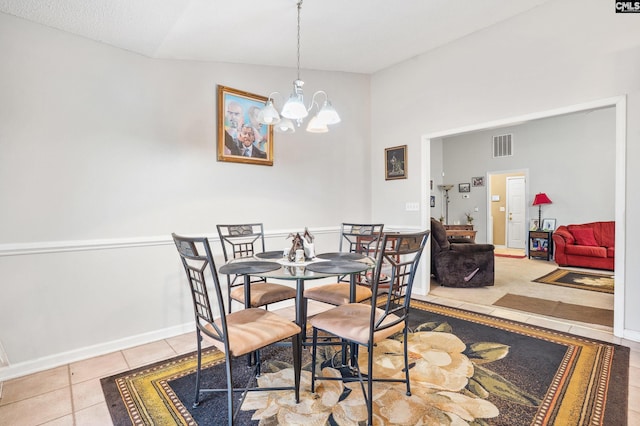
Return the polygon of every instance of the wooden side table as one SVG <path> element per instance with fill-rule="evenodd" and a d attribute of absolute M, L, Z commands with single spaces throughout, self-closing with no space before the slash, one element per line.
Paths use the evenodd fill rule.
<path fill-rule="evenodd" d="M 528 255 L 529 259 L 534 258 L 543 259 L 548 261 L 552 259 L 553 252 L 552 231 L 529 231 L 529 251 Z"/>

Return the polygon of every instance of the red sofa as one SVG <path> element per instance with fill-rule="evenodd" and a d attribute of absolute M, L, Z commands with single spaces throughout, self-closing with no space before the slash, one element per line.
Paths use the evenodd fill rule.
<path fill-rule="evenodd" d="M 556 263 L 560 266 L 571 266 L 609 270 L 614 271 L 615 237 L 615 221 L 609 221 L 563 226 L 558 227 L 552 236 L 555 246 L 554 256 Z"/>

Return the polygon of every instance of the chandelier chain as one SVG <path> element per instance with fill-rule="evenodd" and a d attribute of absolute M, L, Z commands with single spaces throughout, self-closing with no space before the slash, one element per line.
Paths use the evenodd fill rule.
<path fill-rule="evenodd" d="M 300 19 L 302 0 L 300 0 L 297 5 L 297 79 L 300 80 Z"/>

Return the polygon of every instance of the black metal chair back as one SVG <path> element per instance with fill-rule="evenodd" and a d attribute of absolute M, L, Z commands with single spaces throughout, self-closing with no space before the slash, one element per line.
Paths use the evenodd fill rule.
<path fill-rule="evenodd" d="M 196 326 L 199 331 L 203 332 L 212 338 L 225 343 L 225 352 L 229 352 L 227 337 L 228 336 L 223 296 L 210 246 L 207 237 L 193 238 L 180 236 L 172 234 L 189 282 L 194 310 Z M 214 291 L 217 310 L 220 314 L 220 327 L 215 323 L 207 283 Z M 207 329 L 207 324 L 216 331 L 217 336 L 212 334 Z"/>
<path fill-rule="evenodd" d="M 372 338 L 374 333 L 384 328 L 388 328 L 407 319 L 413 285 L 419 262 L 430 234 L 429 230 L 418 233 L 385 234 L 382 239 L 378 253 L 372 286 L 372 306 L 376 306 L 383 310 L 384 314 L 376 319 L 374 310 L 372 311 L 370 333 Z M 388 282 L 380 282 L 383 269 L 389 278 Z M 389 315 L 397 316 L 397 320 L 390 322 L 386 320 Z"/>
<path fill-rule="evenodd" d="M 382 235 L 384 224 L 364 224 L 342 223 L 341 228 L 341 235 L 339 247 L 341 251 L 345 250 L 354 253 L 358 253 L 369 256 L 376 253 Z"/>
<path fill-rule="evenodd" d="M 252 223 L 248 224 L 222 225 L 217 225 L 217 229 L 221 243 L 225 262 L 234 259 L 245 257 L 250 257 L 265 251 L 264 231 L 262 223 Z M 230 314 L 232 310 L 232 306 L 231 292 L 233 288 L 244 284 L 244 277 L 239 275 L 231 276 L 227 274 L 227 289 L 228 311 Z M 265 278 L 251 277 L 251 282 L 266 282 Z"/>

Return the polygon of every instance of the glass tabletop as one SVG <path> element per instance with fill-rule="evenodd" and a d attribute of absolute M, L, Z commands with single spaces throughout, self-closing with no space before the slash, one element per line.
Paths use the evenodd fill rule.
<path fill-rule="evenodd" d="M 310 280 L 366 271 L 374 268 L 375 264 L 374 260 L 368 257 L 362 256 L 358 261 L 349 261 L 343 260 L 333 261 L 323 260 L 319 254 L 318 257 L 302 264 L 295 264 L 281 257 L 277 260 L 269 261 L 255 261 L 258 257 L 234 259 L 229 262 L 220 268 L 220 272 L 226 274 L 249 274 L 253 276 L 286 280 L 297 280 L 299 279 Z M 229 272 L 230 270 L 241 270 L 240 266 L 234 266 L 234 269 L 228 268 L 232 265 L 239 265 L 244 263 L 253 263 L 270 264 L 272 267 L 277 264 L 277 268 L 268 268 L 268 270 L 258 270 L 258 268 L 244 272 Z M 319 266 L 322 264 L 326 264 L 326 266 Z M 342 268 L 335 265 L 342 265 Z"/>

